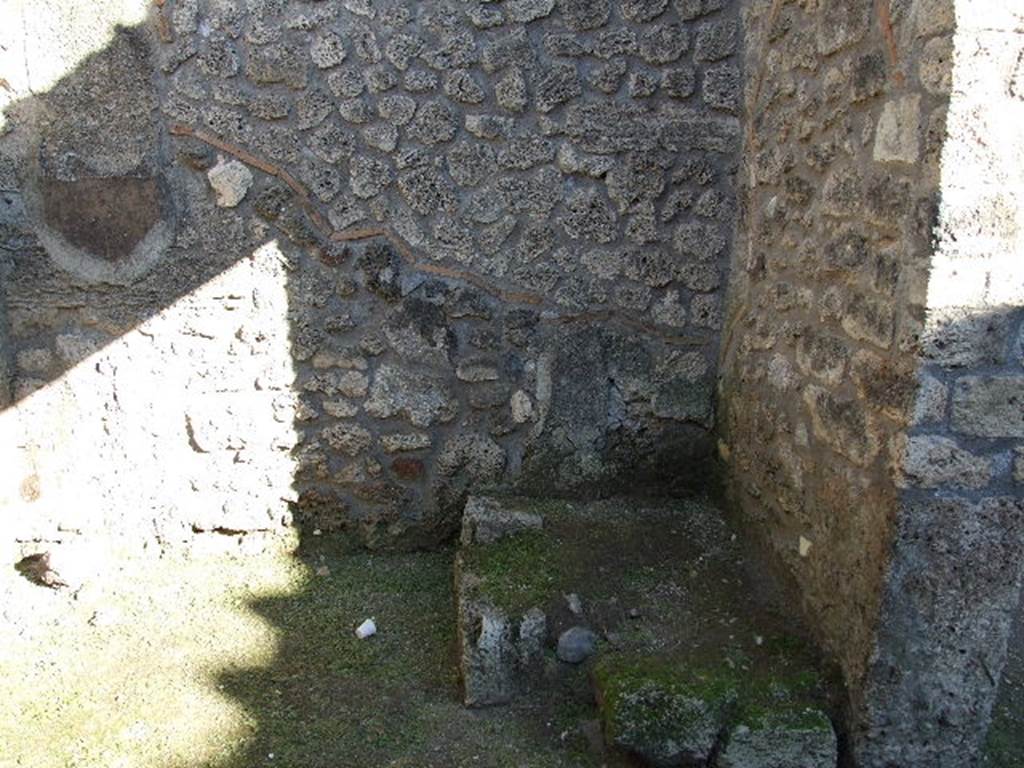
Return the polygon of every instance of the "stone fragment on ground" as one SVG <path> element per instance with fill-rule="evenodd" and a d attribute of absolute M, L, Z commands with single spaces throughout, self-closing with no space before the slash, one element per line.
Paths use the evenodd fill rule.
<path fill-rule="evenodd" d="M 594 655 L 597 651 L 597 635 L 591 630 L 584 627 L 574 626 L 561 634 L 557 644 L 557 656 L 561 661 L 571 664 L 579 664 Z"/>

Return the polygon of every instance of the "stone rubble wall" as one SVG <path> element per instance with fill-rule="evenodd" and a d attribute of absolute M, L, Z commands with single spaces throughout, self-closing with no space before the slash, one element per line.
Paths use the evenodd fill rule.
<path fill-rule="evenodd" d="M 1022 21 L 1002 3 L 956 5 L 950 0 L 798 4 L 765 0 L 746 7 L 746 165 L 739 191 L 743 209 L 723 344 L 720 429 L 732 503 L 768 560 L 790 584 L 794 601 L 843 670 L 849 691 L 851 746 L 859 766 L 970 765 L 977 761 L 1020 587 L 1022 497 L 1018 467 L 1021 409 L 1020 142 L 1011 134 L 1020 102 L 1014 91 Z"/>
<path fill-rule="evenodd" d="M 709 481 L 718 341 L 735 214 L 733 182 L 740 150 L 739 4 L 722 0 L 507 0 L 503 2 L 167 2 L 150 5 L 146 22 L 98 32 L 95 45 L 44 87 L 14 80 L 0 157 L 16 178 L 2 233 L 15 264 L 5 287 L 10 317 L 15 411 L 34 448 L 19 448 L 5 489 L 36 537 L 61 529 L 59 505 L 40 506 L 87 482 L 104 487 L 97 530 L 119 516 L 187 538 L 189 531 L 261 529 L 294 519 L 311 531 L 356 530 L 372 545 L 425 545 L 455 533 L 458 506 L 470 485 L 518 486 L 527 492 L 600 494 L 627 481 L 652 492 L 705 487 Z M 55 397 L 103 461 L 85 472 L 64 454 L 49 404 Z M 51 6 L 24 14 L 38 38 L 9 50 L 27 56 L 29 74 L 52 65 L 32 58 L 66 21 Z M 269 280 L 280 264 L 286 316 L 266 316 L 259 297 L 270 285 L 232 267 L 244 263 Z M 179 460 L 199 469 L 187 487 L 179 483 Z M 146 477 L 144 500 L 118 478 Z M 295 462 L 287 488 L 280 483 L 280 456 Z M 112 378 L 114 368 L 135 378 L 130 393 Z M 276 371 L 270 382 L 254 372 L 265 364 Z"/>
<path fill-rule="evenodd" d="M 745 215 L 737 248 L 725 341 L 722 389 L 722 451 L 730 466 L 733 499 L 771 556 L 792 581 L 825 646 L 840 662 L 849 681 L 863 679 L 877 618 L 879 597 L 899 498 L 893 477 L 899 455 L 898 436 L 906 429 L 916 389 L 916 351 L 923 325 L 932 224 L 936 214 L 940 150 L 947 98 L 923 49 L 951 28 L 941 17 L 914 6 L 892 17 L 893 32 L 901 37 L 895 65 L 873 2 L 823 2 L 813 7 L 766 1 L 746 6 L 746 162 L 741 193 Z"/>

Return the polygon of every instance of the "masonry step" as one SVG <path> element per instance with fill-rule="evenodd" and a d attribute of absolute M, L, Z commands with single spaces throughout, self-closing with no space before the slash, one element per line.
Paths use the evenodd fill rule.
<path fill-rule="evenodd" d="M 472 496 L 466 503 L 455 569 L 459 654 L 464 703 L 470 707 L 501 705 L 550 696 L 564 689 L 564 680 L 583 671 L 606 750 L 655 766 L 711 766 L 718 768 L 832 768 L 837 764 L 837 738 L 832 723 L 838 689 L 835 676 L 793 623 L 779 612 L 765 579 L 750 579 L 743 551 L 721 512 L 706 501 L 620 498 L 589 502 L 484 496 Z"/>

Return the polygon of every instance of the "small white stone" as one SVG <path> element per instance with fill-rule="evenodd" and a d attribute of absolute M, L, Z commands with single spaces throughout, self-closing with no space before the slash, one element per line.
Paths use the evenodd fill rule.
<path fill-rule="evenodd" d="M 244 198 L 253 181 L 252 173 L 244 164 L 236 160 L 226 161 L 220 156 L 217 164 L 207 172 L 209 182 L 217 196 L 216 204 L 221 207 L 236 207 Z"/>
<path fill-rule="evenodd" d="M 799 551 L 800 557 L 804 558 L 808 557 L 810 551 L 812 547 L 812 542 L 803 536 L 799 536 Z"/>
<path fill-rule="evenodd" d="M 358 626 L 355 631 L 355 634 L 358 639 L 366 639 L 376 634 L 377 630 L 375 623 L 373 619 L 367 619 Z"/>
<path fill-rule="evenodd" d="M 521 390 L 517 390 L 512 396 L 510 401 L 511 413 L 513 420 L 518 424 L 522 424 L 533 419 L 534 413 L 534 409 L 533 404 L 528 394 Z"/>
<path fill-rule="evenodd" d="M 572 593 L 565 596 L 568 608 L 571 613 L 575 615 L 581 615 L 583 611 L 582 601 L 579 595 L 575 593 Z"/>

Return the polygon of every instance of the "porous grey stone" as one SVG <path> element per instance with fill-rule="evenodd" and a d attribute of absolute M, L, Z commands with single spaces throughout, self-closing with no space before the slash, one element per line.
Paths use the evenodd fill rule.
<path fill-rule="evenodd" d="M 493 115 L 467 115 L 465 119 L 465 127 L 468 132 L 479 138 L 491 140 L 509 136 L 512 132 L 515 124 L 512 119 Z"/>
<path fill-rule="evenodd" d="M 369 92 L 374 94 L 383 93 L 395 88 L 398 84 L 398 76 L 390 69 L 385 66 L 377 65 L 366 69 L 364 75 L 367 84 L 367 88 Z"/>
<path fill-rule="evenodd" d="M 661 80 L 661 87 L 666 94 L 676 99 L 686 99 L 696 91 L 696 72 L 692 66 L 678 66 L 665 70 Z"/>
<path fill-rule="evenodd" d="M 359 198 L 368 198 L 377 195 L 389 186 L 392 180 L 392 171 L 390 167 L 385 161 L 359 154 L 350 161 L 350 176 L 352 192 Z"/>
<path fill-rule="evenodd" d="M 408 127 L 410 137 L 427 145 L 433 145 L 450 141 L 454 138 L 458 125 L 456 116 L 452 110 L 443 103 L 438 101 L 430 101 L 420 106 Z"/>
<path fill-rule="evenodd" d="M 307 81 L 307 72 L 306 61 L 296 48 L 278 44 L 262 46 L 251 46 L 248 53 L 247 66 L 247 75 L 255 84 L 273 84 L 282 82 L 295 89 L 305 88 Z"/>
<path fill-rule="evenodd" d="M 562 186 L 560 173 L 551 168 L 543 168 L 529 176 L 502 177 L 499 181 L 498 186 L 508 209 L 514 213 L 522 213 L 540 217 L 549 215 L 561 199 Z"/>
<path fill-rule="evenodd" d="M 525 136 L 514 138 L 508 142 L 507 146 L 498 153 L 497 160 L 499 166 L 506 169 L 519 170 L 525 170 L 552 161 L 555 156 L 555 145 L 550 141 L 538 136 Z"/>
<path fill-rule="evenodd" d="M 332 111 L 333 105 L 331 98 L 324 90 L 314 89 L 305 92 L 301 97 L 296 100 L 296 108 L 297 126 L 300 130 L 304 130 L 315 127 L 322 123 Z"/>
<path fill-rule="evenodd" d="M 572 141 L 585 151 L 600 154 L 612 154 L 632 150 L 650 150 L 658 146 L 659 130 L 657 125 L 644 110 L 628 105 L 620 105 L 614 102 L 594 103 L 573 105 L 567 110 L 565 131 Z"/>
<path fill-rule="evenodd" d="M 963 434 L 994 438 L 1024 438 L 1024 376 L 1011 375 L 1007 376 L 967 376 L 959 379 L 953 389 L 952 408 L 952 427 Z"/>
<path fill-rule="evenodd" d="M 642 35 L 640 41 L 640 55 L 643 60 L 651 64 L 667 64 L 678 60 L 689 47 L 689 37 L 685 28 L 676 24 L 660 24 L 653 27 Z"/>
<path fill-rule="evenodd" d="M 609 206 L 595 190 L 578 190 L 566 202 L 568 212 L 563 221 L 566 233 L 574 239 L 583 239 L 601 243 L 608 243 L 615 239 L 618 229 L 616 216 Z"/>
<path fill-rule="evenodd" d="M 568 63 L 555 63 L 541 75 L 534 85 L 536 106 L 542 113 L 550 111 L 559 105 L 568 102 L 582 94 L 582 88 L 575 65 Z"/>
<path fill-rule="evenodd" d="M 329 32 L 315 36 L 310 49 L 311 56 L 316 66 L 322 69 L 327 69 L 342 63 L 348 55 L 342 39 L 336 32 Z"/>
<path fill-rule="evenodd" d="M 619 212 L 623 213 L 642 203 L 653 201 L 661 194 L 665 187 L 665 175 L 656 155 L 645 153 L 630 153 L 616 164 L 608 173 L 606 179 L 609 197 L 616 203 Z"/>
<path fill-rule="evenodd" d="M 406 419 L 414 426 L 424 428 L 436 423 L 449 421 L 455 416 L 457 404 L 447 383 L 440 377 L 415 373 L 392 364 L 384 364 L 377 371 L 370 389 L 370 394 L 364 406 L 367 413 L 377 418 L 388 418 L 397 417 Z"/>
<path fill-rule="evenodd" d="M 588 76 L 588 82 L 596 89 L 608 94 L 613 94 L 619 89 L 620 85 L 628 70 L 626 59 L 618 58 L 598 66 L 591 70 Z"/>
<path fill-rule="evenodd" d="M 493 73 L 512 66 L 531 68 L 534 60 L 534 55 L 530 40 L 524 28 L 519 28 L 503 36 L 496 38 L 488 43 L 484 48 L 481 63 L 485 72 Z"/>
<path fill-rule="evenodd" d="M 608 0 L 559 0 L 558 8 L 567 27 L 578 32 L 594 29 L 602 26 L 609 20 L 610 6 Z"/>
<path fill-rule="evenodd" d="M 399 174 L 397 185 L 402 195 L 413 210 L 424 215 L 428 215 L 440 210 L 451 210 L 455 207 L 456 196 L 452 185 L 433 167 L 421 167 Z"/>
<path fill-rule="evenodd" d="M 518 113 L 524 111 L 528 104 L 528 98 L 526 81 L 520 69 L 511 69 L 495 83 L 495 96 L 499 106 L 511 112 Z"/>
<path fill-rule="evenodd" d="M 651 21 L 661 15 L 666 9 L 668 5 L 668 0 L 624 0 L 621 4 L 621 12 L 625 18 L 635 22 L 642 23 Z"/>
<path fill-rule="evenodd" d="M 474 187 L 491 178 L 497 168 L 495 153 L 491 146 L 479 142 L 461 141 L 456 143 L 448 153 L 447 158 L 449 172 L 452 178 L 458 186 Z"/>
<path fill-rule="evenodd" d="M 520 23 L 528 23 L 548 16 L 554 8 L 554 0 L 509 0 L 505 4 L 505 10 L 512 21 Z"/>
<path fill-rule="evenodd" d="M 704 101 L 710 107 L 732 113 L 738 113 L 742 88 L 742 82 L 740 70 L 732 64 L 717 64 L 709 67 L 705 70 L 702 93 Z"/>
<path fill-rule="evenodd" d="M 397 147 L 399 135 L 398 129 L 394 126 L 389 124 L 373 124 L 363 129 L 362 133 L 364 140 L 368 146 L 386 153 L 392 152 Z"/>
<path fill-rule="evenodd" d="M 414 99 L 401 94 L 390 94 L 377 100 L 377 110 L 380 117 L 397 127 L 405 126 L 412 118 L 416 109 L 416 103 Z"/>
<path fill-rule="evenodd" d="M 954 440 L 936 435 L 921 435 L 909 437 L 903 464 L 903 471 L 906 482 L 914 486 L 925 488 L 947 487 L 979 489 L 988 485 L 992 476 L 992 463 L 987 458 L 975 455 L 959 446 Z"/>
<path fill-rule="evenodd" d="M 694 48 L 694 60 L 704 62 L 714 62 L 731 56 L 737 49 L 739 34 L 738 23 L 731 19 L 727 19 L 701 24 L 698 28 L 695 39 Z"/>
<path fill-rule="evenodd" d="M 558 639 L 556 652 L 559 659 L 564 662 L 571 664 L 579 664 L 594 655 L 597 651 L 597 636 L 591 629 L 575 626 L 562 633 Z"/>
<path fill-rule="evenodd" d="M 341 99 L 353 98 L 363 93 L 366 87 L 365 81 L 362 72 L 356 67 L 347 67 L 331 73 L 327 78 L 328 86 L 334 95 Z"/>
<path fill-rule="evenodd" d="M 432 444 L 432 440 L 429 434 L 421 432 L 414 432 L 412 433 L 400 433 L 381 435 L 379 439 L 382 447 L 387 453 L 394 453 L 416 451 L 430 448 Z"/>
<path fill-rule="evenodd" d="M 322 440 L 333 449 L 350 456 L 354 456 L 363 453 L 372 445 L 372 435 L 365 429 L 354 424 L 338 423 L 324 429 L 320 434 Z"/>
<path fill-rule="evenodd" d="M 424 69 L 414 68 L 407 71 L 404 76 L 403 83 L 405 89 L 412 93 L 424 93 L 429 92 L 435 89 L 439 82 L 438 76 L 434 73 Z"/>
<path fill-rule="evenodd" d="M 443 87 L 446 95 L 454 101 L 466 104 L 479 104 L 485 99 L 484 89 L 468 70 L 455 70 L 445 78 Z"/>
<path fill-rule="evenodd" d="M 384 55 L 396 68 L 402 71 L 407 70 L 411 61 L 422 51 L 424 44 L 421 39 L 404 33 L 399 33 L 391 37 L 385 45 Z"/>
<path fill-rule="evenodd" d="M 594 47 L 593 54 L 600 58 L 606 59 L 634 55 L 638 52 L 638 41 L 635 32 L 629 29 L 612 29 L 600 34 Z"/>

